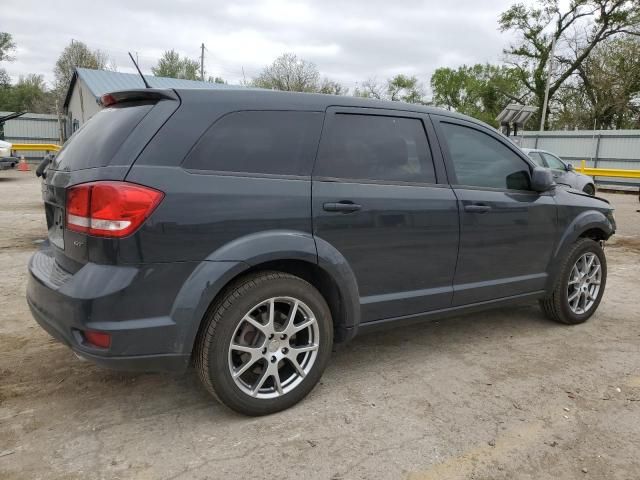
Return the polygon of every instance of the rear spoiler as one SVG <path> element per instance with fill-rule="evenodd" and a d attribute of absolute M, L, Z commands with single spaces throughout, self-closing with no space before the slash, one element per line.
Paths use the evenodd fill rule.
<path fill-rule="evenodd" d="M 173 90 L 167 89 L 142 89 L 138 90 L 117 91 L 105 94 L 101 96 L 99 102 L 101 106 L 106 107 L 120 103 L 136 101 L 154 100 L 158 101 L 164 99 L 179 101 L 179 98 Z"/>

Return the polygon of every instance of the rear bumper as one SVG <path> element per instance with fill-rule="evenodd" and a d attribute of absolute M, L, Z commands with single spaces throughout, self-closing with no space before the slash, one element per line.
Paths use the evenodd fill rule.
<path fill-rule="evenodd" d="M 60 269 L 55 261 L 51 247 L 47 245 L 34 254 L 30 260 L 27 290 L 27 302 L 36 321 L 52 336 L 68 346 L 80 356 L 102 366 L 120 370 L 153 371 L 182 371 L 188 368 L 192 345 L 188 341 L 194 328 L 195 320 L 183 315 L 173 315 L 173 304 L 183 284 L 195 267 L 195 263 L 159 264 L 139 266 L 111 266 L 88 263 L 73 275 Z M 92 346 L 85 341 L 82 332 L 88 330 L 107 332 L 112 336 L 110 349 L 103 349 Z M 184 320 L 176 322 L 174 316 Z"/>
<path fill-rule="evenodd" d="M 103 352 L 83 345 L 80 339 L 76 339 L 68 335 L 69 328 L 58 322 L 46 317 L 34 304 L 28 296 L 27 301 L 34 318 L 40 326 L 54 338 L 70 347 L 78 356 L 102 367 L 122 371 L 161 371 L 182 372 L 186 370 L 190 361 L 190 355 L 173 353 L 144 355 L 130 355 L 126 356 Z"/>

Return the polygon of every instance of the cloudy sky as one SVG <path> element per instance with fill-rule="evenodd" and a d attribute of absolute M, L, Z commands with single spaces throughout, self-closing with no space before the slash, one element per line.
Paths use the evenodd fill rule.
<path fill-rule="evenodd" d="M 397 73 L 416 74 L 426 86 L 432 72 L 439 67 L 500 60 L 502 49 L 511 39 L 497 30 L 497 17 L 513 0 L 343 0 L 190 0 L 169 2 L 160 0 L 68 1 L 2 0 L 0 30 L 12 33 L 17 44 L 14 62 L 1 64 L 15 80 L 21 74 L 41 73 L 49 83 L 53 80 L 53 66 L 62 49 L 73 39 L 85 42 L 90 48 L 104 50 L 119 71 L 132 72 L 126 51 L 137 52 L 143 72 L 148 73 L 164 50 L 173 49 L 194 58 L 199 57 L 201 43 L 206 44 L 205 69 L 208 75 L 221 76 L 233 83 L 239 81 L 244 73 L 249 79 L 281 53 L 292 52 L 315 63 L 322 74 L 338 81 L 350 88 L 369 78 L 385 79 Z"/>

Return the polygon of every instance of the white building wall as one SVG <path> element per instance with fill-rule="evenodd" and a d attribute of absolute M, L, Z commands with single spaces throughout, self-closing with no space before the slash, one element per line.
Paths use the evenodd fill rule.
<path fill-rule="evenodd" d="M 72 134 L 101 109 L 94 96 L 79 77 L 74 86 L 70 99 L 68 107 L 68 117 L 69 121 L 68 130 L 69 134 Z"/>

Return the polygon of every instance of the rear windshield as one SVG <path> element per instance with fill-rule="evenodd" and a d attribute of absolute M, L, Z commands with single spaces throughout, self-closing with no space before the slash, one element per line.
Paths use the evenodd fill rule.
<path fill-rule="evenodd" d="M 67 140 L 61 150 L 57 155 L 53 164 L 53 169 L 70 171 L 104 166 L 112 164 L 112 160 L 122 144 L 132 131 L 149 112 L 153 108 L 153 104 L 123 104 L 103 109 L 95 115 Z"/>

